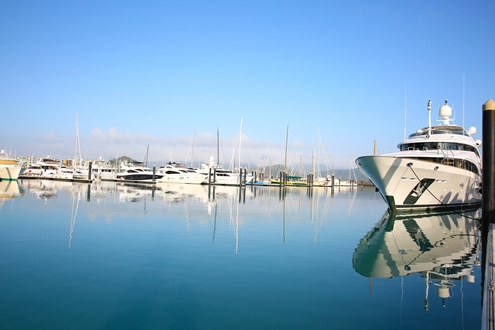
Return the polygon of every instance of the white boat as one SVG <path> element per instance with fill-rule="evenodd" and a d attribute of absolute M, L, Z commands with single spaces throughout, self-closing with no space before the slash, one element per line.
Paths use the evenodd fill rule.
<path fill-rule="evenodd" d="M 94 180 L 103 180 L 112 181 L 117 179 L 117 171 L 113 165 L 106 161 L 101 160 L 92 161 L 91 170 L 92 174 L 89 179 Z M 79 166 L 75 169 L 74 174 L 74 179 L 82 179 L 87 180 L 89 176 L 89 161 L 85 161 L 83 166 Z"/>
<path fill-rule="evenodd" d="M 4 150 L 0 150 L 0 181 L 5 180 L 17 180 L 21 171 L 21 167 L 18 160 L 9 156 Z"/>
<path fill-rule="evenodd" d="M 169 162 L 168 164 L 159 168 L 158 174 L 162 176 L 161 178 L 157 180 L 157 183 L 174 183 L 197 184 L 201 184 L 207 182 L 207 174 L 202 173 L 198 173 L 191 169 L 186 168 L 184 165 L 174 162 Z"/>
<path fill-rule="evenodd" d="M 356 163 L 361 171 L 368 177 L 382 196 L 392 211 L 433 210 L 447 208 L 462 208 L 480 205 L 482 200 L 481 190 L 482 174 L 482 162 L 478 149 L 481 145 L 481 141 L 472 139 L 477 130 L 473 126 L 467 130 L 451 123 L 452 109 L 447 102 L 439 109 L 440 125 L 431 126 L 431 100 L 428 104 L 429 122 L 428 127 L 423 128 L 412 134 L 402 142 L 398 144 L 399 151 L 382 155 L 363 156 L 356 159 Z"/>
<path fill-rule="evenodd" d="M 216 163 L 211 156 L 208 162 L 203 163 L 199 169 L 196 169 L 196 172 L 207 176 L 207 182 L 208 180 L 208 175 L 212 174 L 211 175 L 211 182 L 216 184 L 223 185 L 239 185 L 240 175 L 238 171 L 226 169 Z M 254 180 L 254 177 L 248 173 L 245 179 L 243 175 L 243 181 L 250 182 Z"/>
<path fill-rule="evenodd" d="M 117 177 L 117 173 L 114 167 L 108 164 L 100 164 L 96 163 L 98 164 L 93 165 L 92 169 L 93 175 L 93 179 L 106 180 L 115 180 Z"/>
<path fill-rule="evenodd" d="M 40 159 L 36 162 L 28 166 L 21 174 L 21 178 L 40 177 L 47 177 L 54 178 L 59 176 L 62 162 L 60 159 L 53 158 L 49 156 Z M 63 174 L 64 177 L 67 173 Z"/>
<path fill-rule="evenodd" d="M 143 163 L 139 162 L 132 162 L 134 163 L 122 164 L 121 171 L 116 174 L 116 180 L 130 181 L 153 182 L 163 177 L 157 173 L 154 174 L 152 169 L 145 167 Z"/>

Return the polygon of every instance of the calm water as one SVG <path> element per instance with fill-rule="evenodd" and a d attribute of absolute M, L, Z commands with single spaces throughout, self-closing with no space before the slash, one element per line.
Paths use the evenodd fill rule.
<path fill-rule="evenodd" d="M 378 194 L 369 188 L 345 189 L 315 188 L 310 195 L 307 188 L 248 187 L 239 194 L 238 187 L 208 187 L 192 185 L 133 186 L 107 182 L 83 184 L 36 180 L 24 180 L 17 183 L 0 182 L 0 329 L 355 329 L 480 329 L 481 287 L 476 221 L 454 215 L 392 219 L 387 217 L 386 206 Z"/>

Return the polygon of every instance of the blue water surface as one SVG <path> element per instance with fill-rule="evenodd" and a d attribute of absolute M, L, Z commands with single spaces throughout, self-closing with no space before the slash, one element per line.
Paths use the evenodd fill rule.
<path fill-rule="evenodd" d="M 479 329 L 481 321 L 481 281 L 476 234 L 462 218 L 388 219 L 386 205 L 373 188 L 315 188 L 289 187 L 211 187 L 196 185 L 127 185 L 111 182 L 98 182 L 87 184 L 41 180 L 21 180 L 17 182 L 0 182 L 0 328 L 5 329 L 416 329 L 420 328 Z M 450 276 L 442 277 L 435 273 L 452 264 Z"/>

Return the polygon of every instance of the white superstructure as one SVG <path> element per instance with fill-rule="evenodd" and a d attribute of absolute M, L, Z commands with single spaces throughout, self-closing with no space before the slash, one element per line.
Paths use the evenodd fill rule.
<path fill-rule="evenodd" d="M 369 178 L 389 206 L 392 211 L 408 211 L 426 209 L 430 210 L 454 207 L 467 207 L 480 204 L 482 200 L 481 190 L 482 172 L 482 162 L 478 149 L 481 145 L 481 141 L 472 139 L 477 130 L 473 126 L 468 130 L 450 123 L 452 111 L 446 100 L 444 105 L 439 109 L 440 125 L 431 126 L 431 118 L 428 126 L 417 131 L 398 145 L 399 151 L 382 155 L 363 156 L 356 159 L 356 163 L 361 171 Z M 430 100 L 427 107 L 430 114 Z"/>

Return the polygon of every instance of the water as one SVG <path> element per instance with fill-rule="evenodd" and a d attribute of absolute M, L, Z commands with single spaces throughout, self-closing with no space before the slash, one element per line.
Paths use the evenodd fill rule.
<path fill-rule="evenodd" d="M 389 219 L 382 198 L 370 188 L 346 189 L 314 188 L 312 193 L 306 188 L 249 187 L 239 193 L 238 187 L 209 187 L 194 185 L 158 185 L 154 190 L 150 186 L 126 185 L 109 182 L 86 184 L 38 180 L 22 180 L 17 183 L 0 181 L 0 329 L 345 329 L 416 329 L 420 328 L 479 329 L 481 325 L 481 286 L 476 221 L 454 215 Z M 450 279 L 436 275 L 434 271 L 450 273 Z"/>

